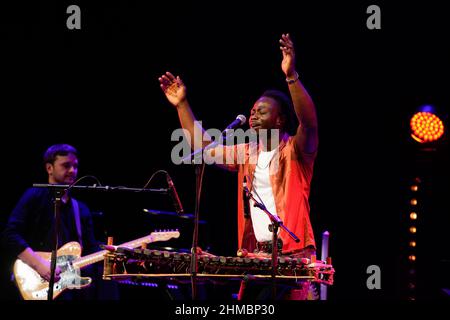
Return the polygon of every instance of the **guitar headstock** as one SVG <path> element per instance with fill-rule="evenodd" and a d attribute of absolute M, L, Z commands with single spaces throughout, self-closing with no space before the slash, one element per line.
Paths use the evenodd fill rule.
<path fill-rule="evenodd" d="M 155 231 L 150 234 L 151 240 L 151 242 L 160 241 L 165 241 L 169 240 L 173 238 L 178 238 L 180 235 L 180 233 L 177 228 L 176 230 L 163 230 Z"/>

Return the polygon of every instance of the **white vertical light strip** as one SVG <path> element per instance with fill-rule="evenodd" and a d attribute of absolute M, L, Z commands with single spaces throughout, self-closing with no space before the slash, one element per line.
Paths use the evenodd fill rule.
<path fill-rule="evenodd" d="M 321 255 L 321 259 L 322 261 L 326 261 L 328 256 L 329 240 L 329 233 L 330 232 L 326 231 L 322 233 L 322 238 Z M 320 300 L 327 300 L 327 285 L 321 284 L 320 285 Z"/>

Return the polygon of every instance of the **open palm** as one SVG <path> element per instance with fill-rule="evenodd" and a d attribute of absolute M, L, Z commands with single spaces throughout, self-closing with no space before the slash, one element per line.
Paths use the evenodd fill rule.
<path fill-rule="evenodd" d="M 160 86 L 169 102 L 176 107 L 178 105 L 186 99 L 186 88 L 180 77 L 176 77 L 169 72 L 167 72 L 159 78 Z"/>
<path fill-rule="evenodd" d="M 293 43 L 289 35 L 290 34 L 283 34 L 281 39 L 280 40 L 280 44 L 281 44 L 280 48 L 282 52 L 283 56 L 283 58 L 281 64 L 282 71 L 287 75 L 285 76 L 291 76 L 295 71 L 295 52 Z"/>

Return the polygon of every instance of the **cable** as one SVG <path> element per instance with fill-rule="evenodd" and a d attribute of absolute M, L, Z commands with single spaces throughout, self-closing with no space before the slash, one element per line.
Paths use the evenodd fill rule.
<path fill-rule="evenodd" d="M 170 176 L 168 172 L 165 170 L 159 170 L 152 174 L 152 175 L 142 189 L 139 191 L 138 192 L 145 190 L 150 184 L 153 178 L 159 173 L 164 173 L 168 176 Z"/>
<path fill-rule="evenodd" d="M 88 178 L 92 178 L 97 182 L 99 186 L 103 186 L 102 185 L 98 178 L 94 176 L 90 175 L 86 175 L 78 179 L 70 185 L 69 186 L 65 191 L 67 192 L 79 182 L 84 179 Z"/>

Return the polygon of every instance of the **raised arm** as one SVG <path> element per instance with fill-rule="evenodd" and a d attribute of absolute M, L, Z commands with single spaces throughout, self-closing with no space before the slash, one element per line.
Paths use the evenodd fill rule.
<path fill-rule="evenodd" d="M 202 145 L 197 141 L 198 145 L 194 145 L 194 128 L 196 119 L 194 115 L 187 99 L 186 88 L 183 82 L 179 76 L 175 77 L 172 73 L 167 72 L 159 78 L 160 86 L 169 102 L 176 108 L 182 128 L 188 130 L 191 139 L 189 141 L 191 148 L 195 150 L 210 144 L 211 139 L 204 141 L 202 139 Z M 197 124 L 197 132 L 201 132 L 202 138 L 205 133 L 204 129 Z"/>
<path fill-rule="evenodd" d="M 283 59 L 281 64 L 282 70 L 285 74 L 294 108 L 298 119 L 300 123 L 295 136 L 297 146 L 302 153 L 310 154 L 316 152 L 318 145 L 318 127 L 315 106 L 311 98 L 299 79 L 299 76 L 295 68 L 295 52 L 294 45 L 289 34 L 283 34 L 280 40 L 281 48 Z"/>

